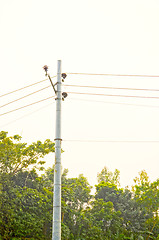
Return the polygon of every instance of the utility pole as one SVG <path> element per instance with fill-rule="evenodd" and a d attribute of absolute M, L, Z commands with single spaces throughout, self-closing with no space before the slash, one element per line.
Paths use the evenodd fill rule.
<path fill-rule="evenodd" d="M 56 99 L 56 121 L 55 142 L 55 158 L 54 179 L 54 185 L 53 204 L 53 217 L 52 236 L 52 240 L 61 240 L 61 140 L 62 142 L 61 135 L 61 104 L 62 100 L 67 97 L 67 93 L 65 92 L 62 93 L 61 88 L 62 82 L 62 80 L 63 82 L 67 75 L 64 73 L 61 74 L 61 60 L 58 60 L 57 65 L 57 83 L 53 84 L 52 80 L 49 74 L 48 73 L 48 66 L 46 65 L 42 68 L 45 70 L 46 74 L 48 77 L 52 86 L 56 96 L 55 101 Z M 57 88 L 55 90 L 55 86 L 56 84 Z"/>
<path fill-rule="evenodd" d="M 61 135 L 61 108 L 62 96 L 61 87 L 62 83 L 61 74 L 61 60 L 58 60 L 57 67 L 57 81 L 56 86 L 57 84 L 56 99 L 56 122 L 55 141 L 55 159 L 54 178 L 54 185 L 53 204 L 53 219 L 52 236 L 52 240 L 61 240 L 61 140 L 62 142 Z"/>

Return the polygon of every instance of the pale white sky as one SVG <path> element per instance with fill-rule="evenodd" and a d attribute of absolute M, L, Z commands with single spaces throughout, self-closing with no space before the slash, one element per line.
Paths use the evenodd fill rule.
<path fill-rule="evenodd" d="M 0 0 L 0 76 L 1 82 L 0 95 L 44 79 L 45 77 L 42 67 L 47 63 L 51 76 L 56 75 L 58 58 L 62 60 L 62 72 L 73 72 L 135 74 L 144 74 L 159 75 L 159 33 L 158 29 L 159 19 L 159 0 L 120 0 L 95 0 L 82 0 L 78 1 L 72 0 L 44 0 L 22 0 Z M 159 99 L 145 99 L 75 95 L 69 94 L 68 98 L 63 102 L 62 115 L 62 137 L 65 141 L 69 139 L 88 140 L 159 140 L 159 107 L 144 107 L 135 105 L 144 105 L 159 106 Z M 69 177 L 75 177 L 82 173 L 87 177 L 90 184 L 95 185 L 97 173 L 106 165 L 112 172 L 116 168 L 120 170 L 122 186 L 131 185 L 138 172 L 145 168 L 151 180 L 158 179 L 159 143 L 88 143 L 63 141 L 62 147 L 65 151 L 62 155 L 62 167 L 69 168 Z M 9 135 L 18 134 L 22 136 L 24 141 L 30 143 L 39 139 L 43 141 L 47 138 L 54 139 L 55 125 L 55 104 L 49 104 L 55 100 L 49 100 L 0 117 L 0 124 L 1 130 L 8 131 Z M 65 84 L 142 88 L 152 88 L 159 89 L 159 78 L 112 77 L 68 75 Z M 68 87 L 64 87 L 64 91 L 90 92 L 95 93 L 152 96 L 159 96 L 159 92 L 97 89 L 84 89 Z M 39 93 L 1 108 L 0 114 L 53 95 L 52 87 Z M 0 106 L 24 95 L 49 85 L 48 81 L 4 97 L 0 97 Z M 51 166 L 54 161 L 54 156 L 50 156 L 47 160 L 47 166 Z M 133 105 L 119 104 L 117 103 L 137 104 Z"/>

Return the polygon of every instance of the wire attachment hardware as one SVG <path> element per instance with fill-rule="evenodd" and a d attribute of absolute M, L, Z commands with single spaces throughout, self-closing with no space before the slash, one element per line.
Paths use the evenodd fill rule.
<path fill-rule="evenodd" d="M 46 65 L 45 64 L 43 68 L 46 73 L 45 75 L 48 76 L 49 79 L 55 93 L 56 95 L 56 91 L 57 92 L 53 83 L 49 74 L 48 73 L 48 66 Z"/>
<path fill-rule="evenodd" d="M 64 80 L 67 76 L 67 74 L 66 73 L 62 73 L 61 75 L 62 79 L 62 82 L 64 82 Z"/>
<path fill-rule="evenodd" d="M 62 95 L 63 96 L 62 99 L 64 102 L 64 99 L 69 95 L 65 92 L 63 92 Z"/>
<path fill-rule="evenodd" d="M 66 73 L 62 73 L 61 75 L 64 80 L 67 76 L 67 74 Z"/>
<path fill-rule="evenodd" d="M 47 76 L 48 75 L 47 71 L 48 73 L 48 66 L 46 65 L 45 64 L 43 68 L 46 73 L 45 75 Z"/>

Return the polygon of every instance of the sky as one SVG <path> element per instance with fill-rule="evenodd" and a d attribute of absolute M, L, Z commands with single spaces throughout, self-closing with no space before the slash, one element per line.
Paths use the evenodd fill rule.
<path fill-rule="evenodd" d="M 4 94 L 46 79 L 42 66 L 48 65 L 50 76 L 57 76 L 57 60 L 62 60 L 62 71 L 68 74 L 63 85 L 63 91 L 68 92 L 82 92 L 87 94 L 74 94 L 68 93 L 68 96 L 62 104 L 62 147 L 64 151 L 62 155 L 62 166 L 69 169 L 68 177 L 76 177 L 83 173 L 91 185 L 95 185 L 97 181 L 97 175 L 105 166 L 112 172 L 117 168 L 120 172 L 121 186 L 131 186 L 135 178 L 141 170 L 146 170 L 152 182 L 158 178 L 159 142 L 113 142 L 117 141 L 159 141 L 159 100 L 148 97 L 159 97 L 159 91 L 148 91 L 112 89 L 108 89 L 104 87 L 121 88 L 159 89 L 159 77 L 126 77 L 73 74 L 68 73 L 82 73 L 134 75 L 159 75 L 159 34 L 158 30 L 159 16 L 159 2 L 155 0 L 110 0 L 66 0 L 29 0 L 25 1 L 17 0 L 0 0 L 0 96 Z M 10 136 L 17 134 L 22 135 L 22 141 L 29 143 L 39 140 L 43 141 L 48 138 L 53 141 L 55 137 L 55 114 L 56 106 L 53 98 L 16 111 L 3 115 L 2 114 L 54 95 L 53 89 L 49 87 L 42 91 L 10 104 L 8 103 L 40 89 L 50 85 L 49 79 L 40 83 L 0 98 L 0 130 L 7 131 Z M 46 159 L 46 168 L 54 165 L 54 155 L 50 154 Z M 102 96 L 100 94 L 136 96 L 145 96 L 149 98 Z M 65 85 L 73 85 L 103 87 L 101 88 L 89 88 L 66 86 Z M 100 95 L 89 95 L 87 93 L 98 94 Z M 52 79 L 56 84 L 56 77 Z"/>

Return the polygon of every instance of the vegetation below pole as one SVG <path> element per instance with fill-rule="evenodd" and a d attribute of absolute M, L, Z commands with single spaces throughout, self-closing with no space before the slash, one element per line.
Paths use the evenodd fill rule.
<path fill-rule="evenodd" d="M 75 178 L 67 178 L 68 169 L 64 169 L 62 175 L 62 210 L 61 214 L 62 224 L 62 240 L 116 240 L 130 239 L 134 240 L 145 239 L 159 239 L 159 217 L 158 213 L 159 205 L 159 179 L 153 182 L 150 181 L 146 172 L 142 170 L 134 180 L 134 184 L 132 189 L 120 187 L 120 172 L 116 169 L 113 173 L 105 167 L 97 177 L 99 183 L 95 186 L 96 190 L 94 195 L 91 194 L 91 187 L 86 179 L 82 174 Z M 47 139 L 43 144 L 40 140 L 30 145 L 21 142 L 21 137 L 17 135 L 12 137 L 8 137 L 6 132 L 0 132 L 0 239 L 9 240 L 9 239 L 16 240 L 24 239 L 37 240 L 50 240 L 52 231 L 52 209 L 54 169 L 51 168 L 44 170 L 43 165 L 45 161 L 41 159 L 47 154 L 55 151 L 54 143 Z M 44 171 L 42 175 L 38 175 L 39 169 Z"/>

